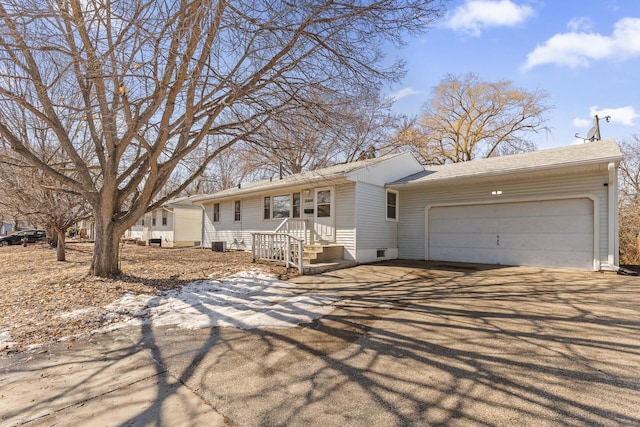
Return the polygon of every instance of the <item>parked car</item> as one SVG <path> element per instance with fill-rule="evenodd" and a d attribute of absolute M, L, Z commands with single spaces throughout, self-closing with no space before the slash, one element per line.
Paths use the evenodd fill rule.
<path fill-rule="evenodd" d="M 27 243 L 35 243 L 41 241 L 46 240 L 46 232 L 43 230 L 23 230 L 6 236 L 0 237 L 0 244 L 4 246 L 11 245 L 17 245 Z"/>

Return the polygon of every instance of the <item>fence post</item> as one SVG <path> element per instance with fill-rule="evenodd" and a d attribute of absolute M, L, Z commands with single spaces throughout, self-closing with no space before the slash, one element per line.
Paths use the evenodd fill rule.
<path fill-rule="evenodd" d="M 298 263 L 299 271 L 300 275 L 304 275 L 303 260 L 303 252 L 304 240 L 300 241 L 298 241 Z"/>
<path fill-rule="evenodd" d="M 252 262 L 255 263 L 256 259 L 256 235 L 254 234 L 252 234 Z"/>
<path fill-rule="evenodd" d="M 291 256 L 291 238 L 288 234 L 286 237 L 286 245 L 285 250 L 286 248 L 285 262 L 286 268 L 289 268 L 291 260 L 290 258 Z"/>

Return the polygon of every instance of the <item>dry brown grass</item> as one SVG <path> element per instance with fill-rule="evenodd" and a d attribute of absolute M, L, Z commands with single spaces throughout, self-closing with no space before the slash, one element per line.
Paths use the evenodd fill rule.
<path fill-rule="evenodd" d="M 11 350 L 22 350 L 33 344 L 46 344 L 63 338 L 84 335 L 102 325 L 102 316 L 99 310 L 93 310 L 81 316 L 62 319 L 61 314 L 75 310 L 104 306 L 116 300 L 128 292 L 154 294 L 160 291 L 177 288 L 193 280 L 207 278 L 211 275 L 220 278 L 257 266 L 283 278 L 288 272 L 283 267 L 252 264 L 250 254 L 245 252 L 231 252 L 219 253 L 201 249 L 164 249 L 126 245 L 121 248 L 121 268 L 124 274 L 116 279 L 103 279 L 88 275 L 94 245 L 87 243 L 69 243 L 67 247 L 67 262 L 57 262 L 55 251 L 43 246 L 34 245 L 26 247 L 18 246 L 0 247 L 0 332 L 8 331 L 16 344 Z"/>

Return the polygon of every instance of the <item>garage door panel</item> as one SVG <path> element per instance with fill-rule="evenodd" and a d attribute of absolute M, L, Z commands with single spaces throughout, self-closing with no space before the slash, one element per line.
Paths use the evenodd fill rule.
<path fill-rule="evenodd" d="M 517 234 L 524 233 L 586 233 L 590 234 L 593 230 L 592 216 L 587 215 L 583 216 L 564 216 L 560 217 L 556 216 L 538 217 L 526 216 L 528 217 L 506 218 L 501 218 L 498 231 L 502 234 L 513 233 Z"/>
<path fill-rule="evenodd" d="M 486 250 L 481 253 L 475 248 L 470 248 L 448 247 L 443 246 L 438 248 L 437 254 L 435 257 L 431 257 L 431 260 L 444 261 L 478 263 L 495 264 L 499 264 L 499 258 L 497 254 L 495 254 L 493 250 Z"/>
<path fill-rule="evenodd" d="M 530 234 L 524 233 L 517 235 L 501 234 L 499 238 L 499 245 L 501 249 L 518 250 L 525 250 L 560 251 L 569 251 L 590 252 L 593 242 L 590 236 L 578 233 L 546 234 Z"/>
<path fill-rule="evenodd" d="M 459 248 L 487 248 L 495 245 L 496 239 L 496 233 L 436 233 L 431 235 L 430 246 L 435 248 L 439 247 L 444 248 L 450 247 Z"/>
<path fill-rule="evenodd" d="M 473 212 L 469 212 L 468 206 L 459 206 L 449 207 L 445 210 L 438 209 L 434 209 L 432 214 L 430 217 L 434 220 L 443 219 L 447 220 L 460 219 L 466 220 L 472 218 L 494 218 L 496 208 L 492 205 L 477 205 Z"/>
<path fill-rule="evenodd" d="M 431 208 L 429 215 L 429 259 L 447 261 L 472 262 L 511 265 L 526 265 L 591 269 L 593 264 L 593 235 L 594 225 L 593 202 L 588 198 L 558 200 Z"/>
<path fill-rule="evenodd" d="M 463 219 L 459 218 L 453 219 L 438 219 L 433 221 L 434 227 L 441 233 L 474 233 L 489 232 L 493 234 L 498 233 L 498 223 L 496 217 L 492 218 L 475 218 Z"/>
<path fill-rule="evenodd" d="M 567 267 L 582 268 L 591 268 L 592 256 L 590 253 L 575 251 L 563 251 L 559 250 L 549 251 L 507 250 L 495 256 L 499 260 L 490 263 L 494 264 L 541 266 L 567 268 Z M 563 260 L 559 264 L 558 260 Z"/>

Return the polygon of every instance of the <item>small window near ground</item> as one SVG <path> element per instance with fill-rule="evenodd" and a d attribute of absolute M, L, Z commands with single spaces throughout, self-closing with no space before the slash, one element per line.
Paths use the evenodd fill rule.
<path fill-rule="evenodd" d="M 270 219 L 271 211 L 271 200 L 270 196 L 266 196 L 265 198 L 264 196 L 264 208 L 263 219 L 267 220 Z"/>
<path fill-rule="evenodd" d="M 241 200 L 240 202 L 239 200 L 234 202 L 234 221 L 241 221 Z"/>
<path fill-rule="evenodd" d="M 384 249 L 377 249 L 377 258 L 382 258 L 386 257 L 386 250 Z"/>
<path fill-rule="evenodd" d="M 219 203 L 215 203 L 213 206 L 213 222 L 220 222 L 220 205 Z"/>
<path fill-rule="evenodd" d="M 387 191 L 387 213 L 386 215 L 387 219 L 397 220 L 398 216 L 397 215 L 397 208 L 398 196 L 396 192 L 391 191 Z"/>
<path fill-rule="evenodd" d="M 162 225 L 165 226 L 167 225 L 168 221 L 168 215 L 167 211 L 163 210 L 162 213 Z"/>

